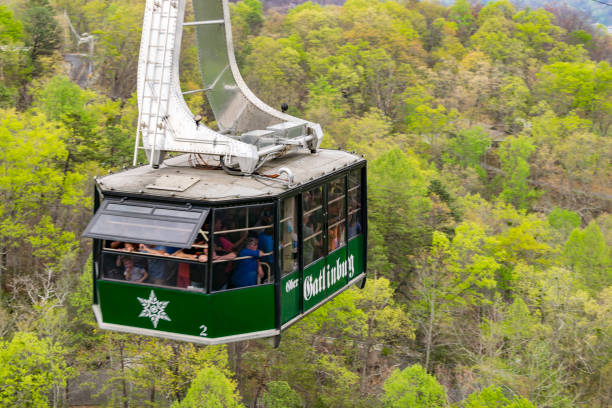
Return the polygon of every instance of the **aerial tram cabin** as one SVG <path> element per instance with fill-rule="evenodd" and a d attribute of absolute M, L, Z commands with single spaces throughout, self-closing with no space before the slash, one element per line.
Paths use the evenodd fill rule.
<path fill-rule="evenodd" d="M 186 0 L 146 0 L 138 73 L 138 124 L 133 168 L 95 179 L 95 214 L 83 235 L 93 239 L 94 313 L 100 328 L 207 344 L 217 344 L 256 338 L 276 337 L 277 345 L 283 330 L 354 284 L 365 285 L 367 245 L 366 162 L 362 157 L 344 151 L 319 149 L 323 135 L 320 125 L 279 112 L 260 101 L 246 86 L 239 73 L 233 54 L 228 0 L 193 0 L 193 20 L 185 21 Z M 197 41 L 204 88 L 183 92 L 177 78 L 183 29 L 191 29 Z M 204 91 L 215 117 L 217 130 L 208 127 L 187 106 L 182 95 Z M 149 165 L 135 167 L 139 151 L 145 151 Z"/>
<path fill-rule="evenodd" d="M 145 166 L 100 178 L 96 184 L 96 213 L 85 234 L 94 238 L 94 311 L 100 328 L 208 344 L 221 343 L 261 337 L 279 336 L 281 331 L 352 285 L 364 283 L 366 263 L 366 197 L 365 160 L 343 151 L 320 150 L 316 155 L 293 154 L 272 162 L 262 168 L 261 174 L 277 174 L 281 166 L 294 172 L 294 184 L 289 186 L 272 179 L 228 175 L 222 170 L 208 170 L 190 167 L 188 154 L 174 158 L 158 169 Z M 237 286 L 231 278 L 243 260 L 237 249 L 249 237 L 256 237 L 265 254 L 260 260 L 264 274 L 255 285 Z M 152 268 L 162 269 L 161 281 L 145 280 L 142 284 L 126 280 L 125 272 L 126 258 L 134 265 L 153 274 Z M 153 249 L 162 246 L 185 249 L 174 255 L 157 255 L 139 249 L 139 243 Z M 238 256 L 228 259 L 227 254 L 232 251 Z M 262 246 L 267 237 L 273 245 Z"/>

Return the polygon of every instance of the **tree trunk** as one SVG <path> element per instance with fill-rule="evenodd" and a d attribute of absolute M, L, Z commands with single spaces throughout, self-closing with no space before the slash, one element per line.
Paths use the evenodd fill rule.
<path fill-rule="evenodd" d="M 426 351 L 425 370 L 429 373 L 429 366 L 432 344 L 433 333 L 433 329 L 435 318 L 435 312 L 434 299 L 430 303 L 428 324 L 426 330 L 426 340 L 425 338 L 426 346 Z"/>
<path fill-rule="evenodd" d="M 124 349 L 124 345 L 122 341 L 119 342 L 120 363 L 120 367 L 122 376 L 121 381 L 122 385 L 123 405 L 124 408 L 128 408 L 129 407 L 128 398 L 127 387 L 127 383 L 125 378 Z"/>

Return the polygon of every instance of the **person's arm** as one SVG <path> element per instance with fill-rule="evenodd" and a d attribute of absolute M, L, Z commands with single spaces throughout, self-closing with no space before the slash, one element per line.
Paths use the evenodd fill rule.
<path fill-rule="evenodd" d="M 159 250 L 153 249 L 144 244 L 140 244 L 139 246 L 139 250 L 143 252 L 145 252 L 151 254 L 164 256 L 168 255 L 166 251 L 164 250 Z"/>
<path fill-rule="evenodd" d="M 232 260 L 236 258 L 237 256 L 235 252 L 230 252 L 230 253 L 220 256 L 214 256 L 213 259 L 216 260 Z"/>
<path fill-rule="evenodd" d="M 198 256 L 194 254 L 189 254 L 185 253 L 183 249 L 179 249 L 179 250 L 170 255 L 173 257 L 176 257 L 186 259 L 197 260 L 198 258 Z"/>
<path fill-rule="evenodd" d="M 146 270 L 142 269 L 143 275 L 143 276 L 139 281 L 138 279 L 137 283 L 142 283 L 148 278 L 148 274 Z"/>
<path fill-rule="evenodd" d="M 248 231 L 243 231 L 243 232 L 240 238 L 237 242 L 233 243 L 233 247 L 236 248 L 240 246 L 246 239 L 248 236 Z"/>
<path fill-rule="evenodd" d="M 264 275 L 263 269 L 259 260 L 257 260 L 257 271 L 259 279 L 261 279 L 265 276 Z"/>

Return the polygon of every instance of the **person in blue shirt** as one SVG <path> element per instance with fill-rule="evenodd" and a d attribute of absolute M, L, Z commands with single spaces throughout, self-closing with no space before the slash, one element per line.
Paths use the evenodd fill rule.
<path fill-rule="evenodd" d="M 263 272 L 259 264 L 259 259 L 264 253 L 258 249 L 258 239 L 254 237 L 249 237 L 246 241 L 246 246 L 238 254 L 238 258 L 247 258 L 236 261 L 237 266 L 232 277 L 232 283 L 233 287 L 243 287 L 256 285 L 258 276 L 263 278 Z"/>
<path fill-rule="evenodd" d="M 273 245 L 274 247 L 273 240 L 274 242 L 273 233 L 273 228 L 268 228 L 261 232 L 258 236 L 258 249 L 264 253 L 269 254 L 262 257 L 260 261 L 268 263 L 271 265 L 273 262 Z"/>

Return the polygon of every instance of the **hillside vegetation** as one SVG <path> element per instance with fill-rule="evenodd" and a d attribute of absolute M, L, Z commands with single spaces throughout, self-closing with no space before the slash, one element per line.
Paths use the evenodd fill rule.
<path fill-rule="evenodd" d="M 325 132 L 324 146 L 360 152 L 368 158 L 369 234 L 368 282 L 364 290 L 350 289 L 287 331 L 278 350 L 263 340 L 208 347 L 97 330 L 91 310 L 91 242 L 79 237 L 92 212 L 92 177 L 130 165 L 137 117 L 135 83 L 144 0 L 13 0 L 0 7 L 0 406 L 28 407 L 67 406 L 85 392 L 93 402 L 110 407 L 370 407 L 553 408 L 612 407 L 612 36 L 567 7 L 519 9 L 506 0 L 474 6 L 462 0 L 449 7 L 428 1 L 347 0 L 343 6 L 304 3 L 284 13 L 264 11 L 260 0 L 243 0 L 231 5 L 237 58 L 246 82 L 260 98 L 276 108 L 287 102 L 290 113 L 321 123 Z M 95 34 L 94 73 L 86 90 L 69 80 L 63 54 L 80 52 L 66 28 L 65 10 L 78 32 Z M 186 34 L 182 54 L 181 78 L 185 90 L 202 88 L 194 40 Z M 190 96 L 188 105 L 214 127 L 214 118 L 202 95 Z"/>

